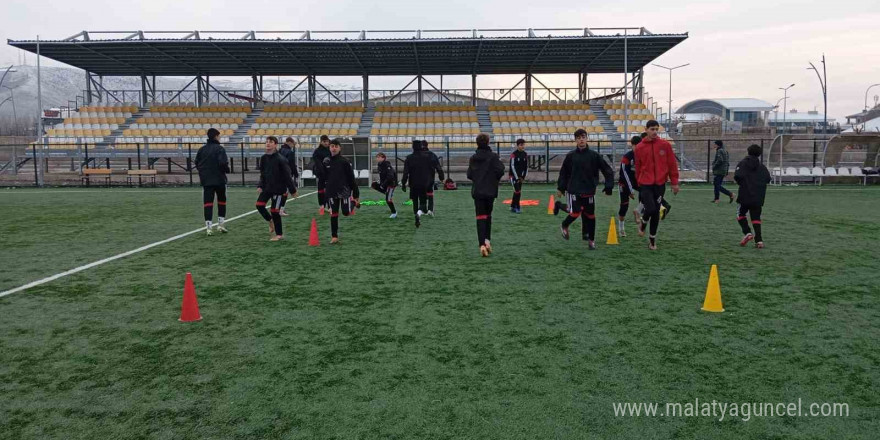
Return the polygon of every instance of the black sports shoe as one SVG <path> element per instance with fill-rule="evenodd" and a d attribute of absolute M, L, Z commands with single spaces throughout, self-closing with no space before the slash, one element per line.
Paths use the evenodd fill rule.
<path fill-rule="evenodd" d="M 588 243 L 588 249 L 592 251 L 592 250 L 596 250 L 597 248 L 595 241 L 591 240 Z"/>
<path fill-rule="evenodd" d="M 560 226 L 560 228 L 562 236 L 565 240 L 569 240 L 570 237 L 568 228 L 564 227 L 565 226 Z"/>

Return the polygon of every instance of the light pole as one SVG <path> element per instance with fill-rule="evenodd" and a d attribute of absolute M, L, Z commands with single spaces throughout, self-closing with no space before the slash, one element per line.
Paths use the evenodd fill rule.
<path fill-rule="evenodd" d="M 783 115 L 783 126 L 784 128 L 786 124 L 787 102 L 787 90 L 795 86 L 794 82 L 790 86 L 786 87 L 780 87 L 779 89 L 784 91 L 783 104 L 784 108 Z"/>
<path fill-rule="evenodd" d="M 13 73 L 17 72 L 16 70 L 12 70 L 13 65 L 10 65 L 6 70 L 3 75 L 4 76 L 0 77 L 0 84 L 1 86 L 3 82 L 8 73 Z"/>
<path fill-rule="evenodd" d="M 662 68 L 667 69 L 669 73 L 669 93 L 667 115 L 667 130 L 671 124 L 671 114 L 672 90 L 672 71 L 687 66 L 691 63 L 688 63 L 674 67 L 668 67 L 653 63 L 651 65 Z"/>
<path fill-rule="evenodd" d="M 827 131 L 827 74 L 824 53 L 822 59 L 823 71 L 820 76 L 818 69 L 810 62 L 811 67 L 807 70 L 814 70 L 816 73 L 821 85 L 823 95 L 824 105 L 823 132 L 824 135 Z"/>
<path fill-rule="evenodd" d="M 783 101 L 783 100 L 788 98 L 786 97 L 785 97 L 779 99 L 774 107 L 775 113 L 774 122 L 776 125 L 777 131 L 779 130 L 778 119 L 778 109 L 779 103 Z"/>
<path fill-rule="evenodd" d="M 878 84 L 873 84 L 869 86 L 866 90 L 865 95 L 864 109 L 867 111 L 868 109 L 867 101 L 868 95 L 869 90 L 874 87 L 876 86 L 880 86 L 880 83 L 876 83 Z"/>
<path fill-rule="evenodd" d="M 13 89 L 8 86 L 1 86 L 4 88 L 9 90 L 11 94 L 11 97 L 10 97 L 13 110 L 14 126 L 13 131 L 17 131 L 18 125 L 16 108 L 14 98 L 14 89 Z"/>

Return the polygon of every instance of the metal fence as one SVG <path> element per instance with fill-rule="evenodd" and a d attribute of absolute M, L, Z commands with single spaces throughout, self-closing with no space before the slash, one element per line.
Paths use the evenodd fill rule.
<path fill-rule="evenodd" d="M 0 186 L 43 186 L 92 185 L 92 179 L 85 179 L 88 169 L 111 169 L 109 184 L 119 186 L 153 184 L 141 176 L 127 178 L 131 170 L 156 170 L 157 183 L 171 185 L 198 185 L 198 175 L 194 165 L 195 156 L 202 143 L 183 142 L 152 145 L 145 142 L 104 146 L 87 143 L 69 144 L 51 144 L 51 148 L 34 144 L 0 145 Z M 745 157 L 749 145 L 756 144 L 764 148 L 762 160 L 773 172 L 791 167 L 835 167 L 838 163 L 826 163 L 826 139 L 740 138 L 723 140 L 730 156 L 730 178 L 738 161 Z M 387 142 L 381 138 L 356 138 L 343 144 L 343 154 L 349 158 L 362 179 L 375 178 L 375 154 L 381 151 L 397 165 L 398 174 L 402 174 L 404 158 L 412 152 L 412 140 Z M 680 138 L 673 141 L 682 181 L 707 182 L 712 180 L 712 163 L 715 153 L 714 138 Z M 529 180 L 533 182 L 554 182 L 565 155 L 575 147 L 574 141 L 545 137 L 540 141 L 527 141 L 526 151 L 529 155 Z M 228 177 L 230 185 L 254 185 L 259 179 L 258 161 L 265 151 L 265 144 L 260 142 L 225 144 L 232 172 Z M 446 174 L 456 181 L 464 181 L 469 157 L 474 153 L 475 145 L 471 139 L 446 139 L 429 143 L 429 147 L 439 157 Z M 629 143 L 622 140 L 589 141 L 589 145 L 605 157 L 616 173 L 622 155 L 630 149 Z M 861 155 L 854 155 L 848 150 L 835 156 L 842 166 L 877 166 L 879 146 Z M 492 146 L 505 163 L 515 147 L 516 136 L 500 135 L 494 137 Z M 297 145 L 295 165 L 301 170 L 311 170 L 311 156 L 315 143 L 310 142 Z M 816 181 L 816 176 L 795 176 L 785 176 L 786 181 Z M 308 178 L 304 184 L 314 184 Z"/>

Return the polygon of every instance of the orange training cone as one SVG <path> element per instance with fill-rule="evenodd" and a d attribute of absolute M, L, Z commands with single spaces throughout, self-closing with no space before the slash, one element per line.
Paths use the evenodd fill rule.
<path fill-rule="evenodd" d="M 717 265 L 712 264 L 703 306 L 701 310 L 709 312 L 724 312 L 722 305 L 719 278 L 718 276 Z"/>
<path fill-rule="evenodd" d="M 187 322 L 198 321 L 202 319 L 200 314 L 191 273 L 187 272 L 186 275 L 183 299 L 181 313 L 179 320 L 181 322 Z"/>
<path fill-rule="evenodd" d="M 618 237 L 617 235 L 615 218 L 611 216 L 610 226 L 608 232 L 606 243 L 608 245 L 619 245 Z"/>
<path fill-rule="evenodd" d="M 552 215 L 554 214 L 555 199 L 553 195 L 551 193 L 548 204 L 547 214 Z"/>
<path fill-rule="evenodd" d="M 315 218 L 313 218 L 311 223 L 311 227 L 309 239 L 309 246 L 319 246 L 320 244 L 318 232 Z"/>

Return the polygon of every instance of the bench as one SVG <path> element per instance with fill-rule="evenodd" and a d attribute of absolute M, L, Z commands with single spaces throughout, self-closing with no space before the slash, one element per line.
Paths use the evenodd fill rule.
<path fill-rule="evenodd" d="M 90 177 L 99 177 L 104 178 L 106 183 L 109 188 L 112 171 L 111 169 L 87 168 L 82 170 L 81 180 L 85 182 L 86 186 L 90 186 Z"/>
<path fill-rule="evenodd" d="M 127 177 L 128 185 L 132 186 L 134 179 L 139 179 L 143 177 L 149 178 L 153 186 L 157 185 L 156 184 L 156 178 L 158 174 L 158 171 L 154 169 L 150 169 L 146 170 L 127 170 Z"/>

